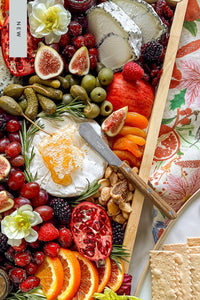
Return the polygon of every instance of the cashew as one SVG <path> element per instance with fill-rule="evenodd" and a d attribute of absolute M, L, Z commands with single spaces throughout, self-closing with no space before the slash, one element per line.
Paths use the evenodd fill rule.
<path fill-rule="evenodd" d="M 135 190 L 135 188 L 133 184 L 129 182 L 128 185 L 129 192 L 130 190 L 131 192 Z"/>
<path fill-rule="evenodd" d="M 114 172 L 113 172 L 110 177 L 109 180 L 110 178 L 110 183 L 112 186 L 116 184 L 118 181 L 118 177 L 116 173 Z"/>
<path fill-rule="evenodd" d="M 130 191 L 129 191 L 127 196 L 126 201 L 127 202 L 131 201 L 133 198 L 133 193 Z"/>
<path fill-rule="evenodd" d="M 111 198 L 107 203 L 107 207 L 108 213 L 110 216 L 114 216 L 118 214 L 119 212 L 120 214 L 120 210 L 117 204 L 115 204 L 114 199 Z"/>
<path fill-rule="evenodd" d="M 100 196 L 102 200 L 102 201 L 107 202 L 109 200 L 110 196 L 110 189 L 112 188 L 108 187 L 103 187 L 101 191 L 101 196 Z"/>
<path fill-rule="evenodd" d="M 124 224 L 126 220 L 121 213 L 117 215 L 112 217 L 112 219 L 116 222 L 121 223 L 119 224 Z"/>
<path fill-rule="evenodd" d="M 129 213 L 122 211 L 122 215 L 127 221 L 129 217 Z"/>
<path fill-rule="evenodd" d="M 129 213 L 133 210 L 132 209 L 129 203 L 121 202 L 119 204 L 119 208 L 123 211 L 127 213 Z"/>
<path fill-rule="evenodd" d="M 107 202 L 108 201 L 104 201 L 100 196 L 98 199 L 98 203 L 103 206 L 106 206 Z"/>
<path fill-rule="evenodd" d="M 105 178 L 109 178 L 111 175 L 113 171 L 112 167 L 110 166 L 108 166 L 105 172 Z"/>
<path fill-rule="evenodd" d="M 124 179 L 124 175 L 122 173 L 118 172 L 117 174 L 119 179 L 122 180 Z"/>
<path fill-rule="evenodd" d="M 102 184 L 101 185 L 99 189 L 100 192 L 103 187 L 107 187 L 110 186 L 110 183 L 108 179 L 102 178 L 104 179 L 100 179 L 98 182 L 98 184 Z"/>

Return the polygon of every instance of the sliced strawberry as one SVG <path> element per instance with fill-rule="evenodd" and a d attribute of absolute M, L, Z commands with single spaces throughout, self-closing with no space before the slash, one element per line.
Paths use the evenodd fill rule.
<path fill-rule="evenodd" d="M 34 68 L 34 63 L 35 57 L 37 50 L 38 45 L 38 41 L 34 39 L 30 33 L 29 27 L 27 27 L 27 57 L 16 57 L 18 58 L 9 57 L 9 17 L 7 16 L 1 30 L 2 41 L 1 42 L 3 56 L 6 64 L 8 68 L 12 75 L 17 76 L 25 76 L 34 73 L 35 69 Z"/>

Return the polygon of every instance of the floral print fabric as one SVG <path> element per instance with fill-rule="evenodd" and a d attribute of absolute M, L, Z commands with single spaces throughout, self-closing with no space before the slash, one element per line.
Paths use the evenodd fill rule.
<path fill-rule="evenodd" d="M 154 188 L 164 200 L 166 200 L 177 212 L 189 198 L 193 194 L 200 188 L 200 0 L 189 0 L 178 51 L 174 68 L 166 105 L 163 117 L 158 140 L 151 171 L 150 181 Z M 168 224 L 169 220 L 163 216 L 155 207 L 154 212 L 153 235 L 156 242 Z"/>

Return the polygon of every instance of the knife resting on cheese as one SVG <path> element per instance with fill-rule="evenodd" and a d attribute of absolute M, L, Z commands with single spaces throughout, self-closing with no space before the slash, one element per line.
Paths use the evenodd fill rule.
<path fill-rule="evenodd" d="M 141 177 L 131 170 L 130 166 L 126 163 L 121 161 L 113 152 L 109 147 L 97 133 L 89 123 L 86 122 L 79 125 L 79 134 L 99 153 L 110 165 L 118 167 L 119 170 L 125 177 L 127 179 L 151 201 L 167 218 L 171 219 L 175 219 L 177 215 L 175 211 L 147 184 L 144 181 Z"/>

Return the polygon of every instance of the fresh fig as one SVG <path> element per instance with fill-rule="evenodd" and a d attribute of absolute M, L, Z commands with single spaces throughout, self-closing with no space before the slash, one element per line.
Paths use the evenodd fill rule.
<path fill-rule="evenodd" d="M 0 181 L 7 177 L 8 173 L 9 174 L 11 167 L 11 166 L 9 162 L 4 156 L 0 155 Z"/>
<path fill-rule="evenodd" d="M 116 111 L 115 111 L 105 119 L 101 126 L 103 131 L 109 136 L 112 137 L 116 136 L 119 133 L 123 126 L 125 121 L 128 110 L 128 106 L 126 106 L 122 108 Z"/>
<path fill-rule="evenodd" d="M 0 213 L 4 212 L 10 209 L 14 206 L 14 200 L 8 196 L 10 195 L 5 191 L 1 191 L 0 194 Z"/>
<path fill-rule="evenodd" d="M 35 60 L 35 71 L 36 73 L 41 79 L 46 80 L 57 76 L 61 74 L 63 70 L 64 66 L 63 60 L 62 59 L 58 52 L 54 49 L 52 47 L 46 46 L 42 44 L 39 48 L 36 55 Z"/>
<path fill-rule="evenodd" d="M 69 65 L 69 69 L 70 73 L 75 74 L 80 76 L 88 74 L 90 67 L 90 62 L 88 50 L 84 45 L 83 47 L 79 48 L 75 53 L 70 61 Z"/>

